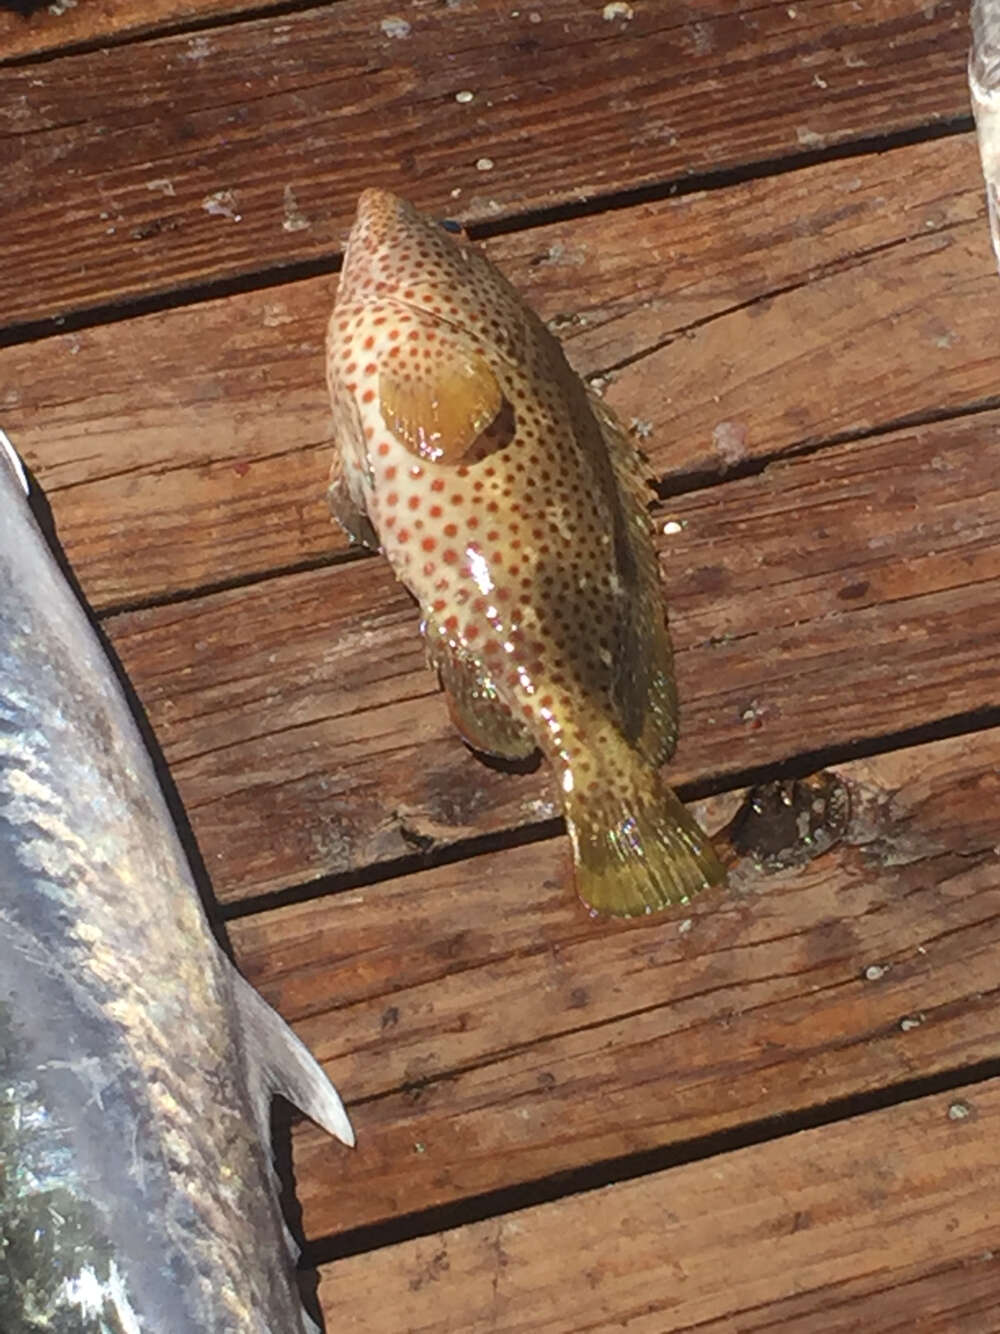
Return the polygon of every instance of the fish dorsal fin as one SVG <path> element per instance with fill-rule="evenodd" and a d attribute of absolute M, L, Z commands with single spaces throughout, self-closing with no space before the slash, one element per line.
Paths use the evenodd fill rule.
<path fill-rule="evenodd" d="M 619 534 L 624 566 L 630 567 L 631 577 L 623 580 L 627 609 L 623 641 L 619 646 L 612 692 L 622 730 L 633 745 L 655 766 L 663 763 L 672 756 L 678 736 L 678 710 L 672 648 L 666 622 L 666 604 L 647 505 L 653 496 L 643 458 L 616 416 L 596 394 L 588 393 L 588 400 L 610 462 L 621 507 L 622 530 Z"/>
<path fill-rule="evenodd" d="M 441 322 L 418 317 L 413 320 L 406 341 L 399 345 L 399 355 L 383 360 L 379 374 L 379 403 L 384 424 L 411 452 L 430 461 L 453 464 L 462 461 L 505 406 L 502 388 L 493 369 L 473 341 Z"/>
<path fill-rule="evenodd" d="M 239 1015 L 248 1061 L 251 1092 L 267 1140 L 271 1097 L 276 1093 L 281 1094 L 319 1125 L 348 1146 L 355 1145 L 354 1133 L 340 1097 L 311 1053 L 275 1010 L 233 968 L 232 973 L 233 994 Z"/>

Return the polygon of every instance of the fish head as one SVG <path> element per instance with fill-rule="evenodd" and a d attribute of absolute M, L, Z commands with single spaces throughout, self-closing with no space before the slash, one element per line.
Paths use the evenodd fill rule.
<path fill-rule="evenodd" d="M 408 202 L 385 190 L 370 187 L 359 196 L 355 220 L 349 236 L 341 278 L 339 300 L 354 302 L 373 296 L 403 298 L 403 293 L 416 282 L 425 290 L 436 287 L 443 291 L 466 280 L 467 255 L 474 252 L 461 229 L 456 234 L 450 221 L 446 225 L 423 215 Z"/>
<path fill-rule="evenodd" d="M 0 477 L 5 485 L 19 487 L 24 496 L 28 496 L 30 489 L 28 479 L 23 463 L 16 450 L 4 431 L 0 428 Z"/>
<path fill-rule="evenodd" d="M 349 235 L 337 301 L 338 306 L 366 307 L 382 300 L 405 306 L 446 323 L 451 329 L 474 339 L 513 362 L 530 357 L 539 343 L 547 341 L 544 326 L 525 305 L 517 292 L 467 237 L 460 223 L 424 216 L 408 202 L 382 189 L 367 189 L 359 198 L 355 222 Z"/>

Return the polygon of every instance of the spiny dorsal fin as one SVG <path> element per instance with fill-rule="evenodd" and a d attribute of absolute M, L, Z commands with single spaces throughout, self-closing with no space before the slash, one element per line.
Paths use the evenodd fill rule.
<path fill-rule="evenodd" d="M 678 736 L 678 712 L 672 649 L 666 622 L 666 604 L 647 506 L 653 496 L 642 456 L 613 412 L 595 393 L 587 396 L 612 468 L 627 530 L 623 535 L 633 564 L 635 585 L 626 590 L 627 607 L 625 632 L 618 652 L 616 676 L 613 689 L 620 724 L 631 743 L 655 766 L 663 763 L 672 756 Z"/>
<path fill-rule="evenodd" d="M 356 1139 L 340 1097 L 311 1053 L 274 1009 L 233 969 L 233 995 L 239 1015 L 247 1054 L 252 1095 L 265 1143 L 269 1138 L 269 1113 L 272 1094 L 280 1093 L 319 1125 L 347 1145 L 353 1147 Z"/>

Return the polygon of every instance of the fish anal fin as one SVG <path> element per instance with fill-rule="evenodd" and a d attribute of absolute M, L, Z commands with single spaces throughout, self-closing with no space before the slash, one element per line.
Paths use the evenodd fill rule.
<path fill-rule="evenodd" d="M 467 744 L 479 753 L 505 760 L 523 760 L 532 755 L 538 747 L 534 738 L 513 715 L 501 699 L 488 676 L 474 661 L 435 643 L 438 637 L 435 626 L 428 624 L 428 652 L 446 695 L 450 719 Z"/>
<path fill-rule="evenodd" d="M 469 338 L 440 322 L 416 318 L 411 327 L 415 353 L 419 348 L 423 354 L 383 360 L 380 367 L 378 388 L 380 412 L 385 425 L 406 448 L 422 459 L 452 465 L 464 459 L 501 414 L 505 401 L 500 382 L 486 358 Z"/>
<path fill-rule="evenodd" d="M 652 770 L 640 773 L 625 795 L 612 784 L 594 800 L 575 793 L 566 800 L 566 818 L 574 852 L 578 896 L 595 913 L 618 917 L 644 916 L 687 903 L 696 895 L 723 882 L 726 874 L 711 841 L 674 793 Z"/>
<path fill-rule="evenodd" d="M 250 1088 L 264 1141 L 269 1139 L 269 1116 L 271 1097 L 279 1093 L 319 1125 L 348 1146 L 354 1146 L 354 1133 L 339 1095 L 311 1053 L 281 1017 L 236 970 L 231 969 L 232 992 L 239 1018 L 247 1057 Z"/>

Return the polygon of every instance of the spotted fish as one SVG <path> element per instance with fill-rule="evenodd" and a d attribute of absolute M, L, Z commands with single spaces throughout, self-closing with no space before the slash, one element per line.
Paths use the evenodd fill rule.
<path fill-rule="evenodd" d="M 21 462 L 0 430 L 0 1330 L 7 1334 L 300 1334 L 316 1329 L 301 1302 L 269 1148 L 269 1105 L 277 1089 L 348 1144 L 354 1139 L 339 1097 L 302 1043 L 232 966 L 215 942 L 151 762 L 111 666 L 34 519 Z"/>
<path fill-rule="evenodd" d="M 572 372 L 560 345 L 495 267 L 448 224 L 434 223 L 388 192 L 370 190 L 361 195 L 329 328 L 327 365 L 337 447 L 329 495 L 332 511 L 355 540 L 381 549 L 420 604 L 428 649 L 448 696 L 453 719 L 472 748 L 515 760 L 541 749 L 555 771 L 575 857 L 578 894 L 593 911 L 631 917 L 681 903 L 724 877 L 712 844 L 657 772 L 675 748 L 677 704 L 658 564 L 646 506 L 651 497 L 636 450 L 611 412 Z"/>
<path fill-rule="evenodd" d="M 995 257 L 1000 266 L 1000 0 L 971 0 L 972 45 L 969 61 L 968 76 L 987 197 L 988 214 Z"/>

